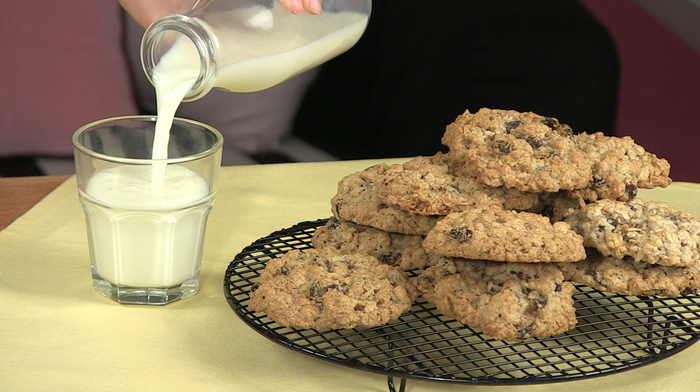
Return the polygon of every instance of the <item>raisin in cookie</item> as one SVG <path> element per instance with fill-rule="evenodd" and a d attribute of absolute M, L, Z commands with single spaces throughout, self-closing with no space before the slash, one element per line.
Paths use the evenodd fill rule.
<path fill-rule="evenodd" d="M 378 197 L 381 201 L 390 206 L 421 215 L 445 215 L 451 212 L 460 211 L 478 206 L 496 206 L 502 208 L 518 210 L 528 210 L 538 205 L 539 201 L 537 194 L 523 192 L 503 187 L 495 188 L 487 186 L 471 176 L 456 176 L 450 173 L 450 169 L 443 154 L 439 153 L 432 157 L 417 157 L 406 163 L 392 165 L 385 170 L 382 180 L 375 184 Z"/>
<path fill-rule="evenodd" d="M 585 260 L 574 263 L 556 263 L 564 275 L 565 279 L 591 287 L 597 290 L 623 295 L 638 296 L 659 296 L 674 297 L 695 294 L 700 290 L 700 267 L 697 263 L 689 267 L 668 267 L 635 261 L 629 257 L 621 259 L 603 255 L 593 249 Z"/>
<path fill-rule="evenodd" d="M 327 247 L 327 249 L 311 249 L 305 252 L 293 250 L 280 257 L 269 260 L 258 281 L 251 290 L 249 308 L 257 312 L 265 312 L 269 318 L 283 326 L 305 329 L 338 329 L 381 326 L 396 318 L 409 309 L 418 294 L 416 289 L 403 270 L 379 262 L 375 257 L 359 254 L 341 254 Z"/>
<path fill-rule="evenodd" d="M 435 227 L 428 234 L 423 242 L 423 247 L 430 253 L 451 257 L 458 257 L 498 261 L 521 262 L 569 262 L 582 260 L 586 257 L 582 237 L 572 230 L 568 224 L 563 222 L 551 223 L 548 218 L 533 213 L 494 209 L 474 209 L 458 213 L 452 213 L 439 220 Z"/>
<path fill-rule="evenodd" d="M 669 176 L 670 170 L 670 165 L 668 161 L 648 152 L 641 146 L 635 143 L 631 137 L 609 137 L 601 133 L 589 134 L 582 133 L 574 136 L 575 144 L 590 157 L 593 162 L 592 171 L 592 178 L 589 185 L 584 189 L 572 191 L 572 196 L 581 197 L 587 200 L 606 199 L 628 200 L 635 197 L 639 188 L 649 189 L 668 186 L 672 181 Z"/>
<path fill-rule="evenodd" d="M 312 239 L 312 243 L 317 249 L 330 247 L 337 250 L 341 253 L 360 253 L 374 256 L 382 262 L 393 266 L 397 266 L 405 270 L 422 269 L 429 265 L 435 265 L 441 257 L 429 254 L 422 247 L 423 236 L 389 233 L 378 229 L 349 222 L 339 221 L 332 217 L 324 226 L 317 228 Z"/>
<path fill-rule="evenodd" d="M 680 211 L 663 202 L 651 201 L 645 202 L 637 197 L 626 202 L 604 199 L 586 205 L 576 214 L 572 215 L 566 219 L 573 229 L 583 236 L 585 246 L 595 248 L 605 255 L 620 258 L 629 256 L 638 261 L 667 266 L 689 267 L 700 261 L 700 220 L 689 213 Z"/>
<path fill-rule="evenodd" d="M 416 278 L 415 283 L 424 298 L 446 316 L 453 317 L 462 323 L 474 328 L 481 328 L 485 334 L 501 340 L 522 341 L 532 337 L 547 337 L 563 333 L 574 328 L 577 322 L 575 315 L 573 295 L 574 287 L 571 283 L 564 281 L 562 273 L 552 264 L 506 263 L 448 258 L 439 264 L 426 270 Z"/>
<path fill-rule="evenodd" d="M 484 108 L 473 114 L 467 111 L 448 126 L 441 142 L 449 148 L 449 158 L 456 164 L 462 164 L 463 170 L 491 187 L 503 186 L 529 192 L 569 190 L 580 189 L 587 187 L 592 177 L 592 162 L 590 156 L 577 147 L 570 127 L 560 123 L 555 118 L 542 116 L 529 112 L 522 113 L 511 110 L 498 110 Z"/>
<path fill-rule="evenodd" d="M 380 180 L 388 165 L 377 165 L 344 177 L 339 183 L 336 195 L 331 199 L 332 213 L 338 220 L 349 221 L 359 224 L 374 227 L 389 232 L 417 235 L 425 235 L 436 224 L 437 216 L 428 216 L 415 214 L 388 206 L 376 196 L 375 182 Z"/>

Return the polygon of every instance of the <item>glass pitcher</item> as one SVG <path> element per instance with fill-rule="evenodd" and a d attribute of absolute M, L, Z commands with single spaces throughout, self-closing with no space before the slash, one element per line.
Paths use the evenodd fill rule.
<path fill-rule="evenodd" d="M 359 40 L 367 25 L 371 9 L 371 0 L 321 0 L 322 12 L 318 15 L 304 14 L 296 15 L 288 11 L 276 0 L 198 0 L 191 3 L 184 12 L 165 16 L 155 21 L 145 32 L 141 45 L 141 59 L 143 68 L 152 85 L 160 73 L 170 80 L 178 78 L 191 81 L 192 88 L 186 93 L 183 101 L 193 101 L 205 95 L 213 88 L 237 92 L 248 92 L 261 90 L 271 87 L 321 64 L 349 49 Z"/>

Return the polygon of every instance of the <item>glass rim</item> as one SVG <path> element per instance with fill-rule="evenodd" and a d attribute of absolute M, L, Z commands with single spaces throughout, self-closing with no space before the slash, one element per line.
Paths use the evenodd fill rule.
<path fill-rule="evenodd" d="M 129 115 L 106 118 L 94 121 L 84 125 L 79 128 L 73 133 L 72 142 L 74 148 L 87 155 L 106 161 L 134 165 L 149 165 L 155 162 L 167 164 L 188 162 L 197 160 L 211 155 L 222 149 L 223 145 L 223 135 L 215 128 L 199 121 L 176 117 L 173 120 L 173 124 L 178 123 L 183 123 L 202 128 L 214 134 L 217 140 L 212 147 L 198 153 L 177 158 L 155 159 L 131 158 L 117 157 L 97 152 L 90 149 L 80 143 L 78 139 L 80 135 L 93 128 L 113 122 L 122 121 L 135 121 L 150 122 L 155 124 L 157 116 L 153 115 Z"/>

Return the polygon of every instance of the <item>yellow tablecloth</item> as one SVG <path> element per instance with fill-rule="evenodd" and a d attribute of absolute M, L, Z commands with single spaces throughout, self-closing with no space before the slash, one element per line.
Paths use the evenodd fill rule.
<path fill-rule="evenodd" d="M 241 249 L 260 237 L 296 223 L 330 216 L 330 198 L 335 194 L 337 182 L 345 175 L 372 165 L 375 161 L 337 162 L 227 167 L 222 169 L 219 191 L 209 223 L 205 248 L 200 291 L 195 297 L 163 307 L 123 306 L 101 296 L 92 288 L 83 211 L 78 202 L 75 179 L 69 179 L 30 211 L 0 233 L 0 390 L 5 391 L 224 391 L 388 391 L 386 376 L 341 366 L 293 351 L 268 340 L 242 323 L 229 307 L 223 295 L 223 276 L 230 261 Z M 639 392 L 678 391 L 700 391 L 700 345 L 696 344 L 670 358 L 633 370 L 598 378 L 562 383 L 525 386 L 484 386 L 408 380 L 407 391 L 562 391 L 632 391 Z M 641 198 L 663 200 L 700 217 L 700 184 L 674 183 L 669 188 L 640 192 Z"/>

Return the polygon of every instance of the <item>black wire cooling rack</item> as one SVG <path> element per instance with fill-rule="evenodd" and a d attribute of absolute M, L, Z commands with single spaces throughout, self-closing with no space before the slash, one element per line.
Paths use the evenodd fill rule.
<path fill-rule="evenodd" d="M 363 329 L 331 330 L 304 330 L 280 326 L 261 313 L 255 313 L 248 308 L 250 290 L 269 260 L 293 249 L 307 249 L 312 247 L 310 241 L 316 228 L 325 224 L 326 219 L 300 223 L 290 228 L 275 232 L 243 249 L 230 264 L 225 274 L 224 289 L 227 300 L 234 311 L 245 323 L 269 339 L 297 351 L 339 364 L 386 375 L 390 392 L 395 392 L 394 377 L 400 378 L 400 391 L 405 390 L 406 380 L 411 378 L 438 381 L 481 384 L 527 384 L 563 381 L 607 375 L 652 363 L 679 352 L 694 343 L 700 336 L 700 299 L 696 296 L 673 298 L 643 298 L 606 294 L 578 284 L 574 296 L 578 322 L 576 328 L 562 335 L 544 339 L 530 339 L 520 343 L 499 341 L 443 315 L 420 297 L 410 310 L 398 319 L 382 327 Z M 421 271 L 413 271 L 408 275 L 415 276 Z"/>

